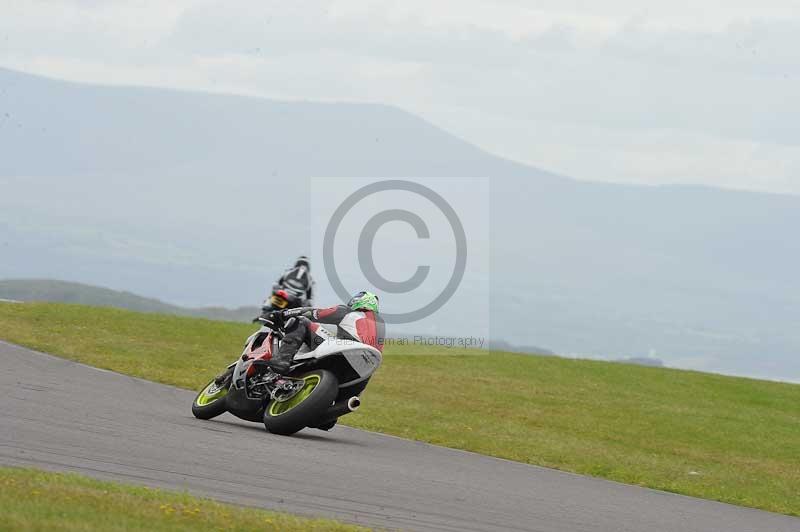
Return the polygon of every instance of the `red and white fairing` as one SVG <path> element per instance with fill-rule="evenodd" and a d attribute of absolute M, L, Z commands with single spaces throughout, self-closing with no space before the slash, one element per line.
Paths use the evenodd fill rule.
<path fill-rule="evenodd" d="M 293 363 L 320 360 L 332 357 L 342 357 L 358 377 L 339 383 L 340 389 L 367 380 L 378 368 L 382 362 L 382 354 L 380 350 L 372 345 L 349 339 L 337 338 L 335 325 L 321 324 L 314 323 L 315 327 L 315 333 L 323 338 L 322 343 L 315 349 L 311 351 L 305 343 L 293 358 Z M 257 359 L 269 360 L 272 356 L 273 349 L 277 349 L 274 333 L 267 326 L 262 328 L 248 338 L 241 359 L 251 361 Z M 350 334 L 359 338 L 375 338 L 374 321 L 371 327 L 371 333 L 369 321 L 363 313 L 353 312 L 344 319 L 339 325 Z"/>

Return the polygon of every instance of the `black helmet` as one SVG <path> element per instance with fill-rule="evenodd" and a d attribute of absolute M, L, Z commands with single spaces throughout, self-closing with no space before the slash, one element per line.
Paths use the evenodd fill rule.
<path fill-rule="evenodd" d="M 305 266 L 306 269 L 310 271 L 310 263 L 308 257 L 304 256 L 299 256 L 295 263 L 295 267 Z"/>

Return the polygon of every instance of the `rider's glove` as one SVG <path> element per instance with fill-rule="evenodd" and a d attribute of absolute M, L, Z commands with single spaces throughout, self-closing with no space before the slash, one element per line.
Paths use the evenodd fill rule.
<path fill-rule="evenodd" d="M 271 311 L 267 313 L 263 317 L 267 326 L 274 330 L 280 329 L 284 323 L 284 319 L 283 312 L 278 310 L 279 311 Z"/>

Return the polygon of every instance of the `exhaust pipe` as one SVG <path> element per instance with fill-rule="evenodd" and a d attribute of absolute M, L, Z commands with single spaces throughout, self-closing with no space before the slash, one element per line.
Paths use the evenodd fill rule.
<path fill-rule="evenodd" d="M 352 397 L 347 400 L 347 405 L 351 413 L 352 412 L 356 410 L 360 407 L 361 403 L 360 399 L 357 395 Z"/>

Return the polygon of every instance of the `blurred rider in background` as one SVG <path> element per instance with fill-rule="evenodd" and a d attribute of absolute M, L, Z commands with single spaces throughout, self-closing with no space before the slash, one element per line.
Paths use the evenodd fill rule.
<path fill-rule="evenodd" d="M 310 262 L 306 256 L 299 256 L 295 262 L 294 266 L 286 270 L 283 274 L 273 285 L 271 295 L 264 302 L 262 306 L 262 317 L 274 310 L 299 307 L 313 307 L 313 288 L 314 282 L 310 272 Z"/>

